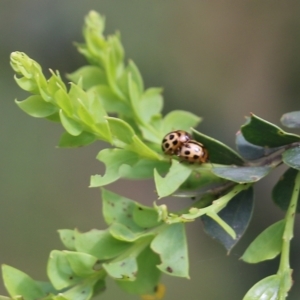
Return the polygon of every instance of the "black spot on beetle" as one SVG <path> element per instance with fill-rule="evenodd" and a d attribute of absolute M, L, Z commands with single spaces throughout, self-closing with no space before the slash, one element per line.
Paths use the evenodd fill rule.
<path fill-rule="evenodd" d="M 183 153 L 188 156 L 188 154 L 189 156 L 191 152 L 188 150 L 187 150 Z"/>

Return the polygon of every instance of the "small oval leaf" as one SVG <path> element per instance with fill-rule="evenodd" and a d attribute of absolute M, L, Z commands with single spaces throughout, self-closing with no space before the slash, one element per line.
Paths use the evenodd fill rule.
<path fill-rule="evenodd" d="M 280 120 L 283 125 L 289 128 L 300 128 L 300 111 L 294 111 L 292 112 L 288 112 L 290 113 L 283 114 Z"/>
<path fill-rule="evenodd" d="M 161 177 L 155 168 L 154 173 L 154 177 L 156 188 L 159 198 L 165 197 L 170 195 L 176 191 L 189 176 L 191 174 L 192 170 L 192 169 L 188 167 L 188 166 L 178 162 L 179 161 L 172 160 L 172 165 L 169 171 L 166 175 L 165 177 Z"/>
<path fill-rule="evenodd" d="M 168 225 L 161 231 L 158 234 L 151 243 L 151 247 L 153 251 L 160 255 L 161 264 L 157 266 L 161 271 L 169 275 L 189 278 L 189 263 L 185 230 L 185 227 L 183 223 L 175 223 L 177 224 Z"/>
<path fill-rule="evenodd" d="M 22 101 L 19 101 L 15 100 L 16 103 L 22 110 L 28 114 L 33 117 L 42 118 L 47 117 L 53 114 L 58 111 L 58 108 L 56 107 L 52 104 L 44 101 L 41 96 L 37 95 L 33 95 Z"/>
<path fill-rule="evenodd" d="M 267 228 L 250 244 L 241 258 L 244 261 L 248 263 L 256 263 L 267 260 L 275 258 L 276 256 L 280 254 L 283 240 L 283 233 L 285 225 L 285 220 L 280 220 Z"/>
<path fill-rule="evenodd" d="M 212 169 L 212 172 L 216 175 L 222 178 L 226 179 L 239 183 L 248 183 L 255 182 L 259 180 L 268 174 L 272 169 L 273 168 L 269 166 L 249 167 L 244 167 L 230 166 L 228 167 L 216 167 Z"/>
<path fill-rule="evenodd" d="M 300 170 L 300 148 L 299 146 L 295 148 L 293 148 L 288 150 L 283 153 L 283 162 L 292 168 L 299 170 Z"/>

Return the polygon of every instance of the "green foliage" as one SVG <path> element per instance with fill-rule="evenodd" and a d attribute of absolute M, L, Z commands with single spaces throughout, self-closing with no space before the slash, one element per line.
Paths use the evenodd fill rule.
<path fill-rule="evenodd" d="M 300 136 L 287 132 L 255 115 L 251 115 L 236 136 L 237 152 L 221 142 L 194 129 L 202 119 L 186 111 L 173 111 L 163 117 L 161 113 L 163 102 L 160 88 L 145 88 L 142 77 L 136 65 L 130 60 L 127 65 L 124 60 L 124 51 L 118 33 L 106 38 L 103 34 L 105 26 L 104 18 L 95 12 L 90 12 L 86 18 L 83 33 L 85 42 L 76 46 L 90 64 L 67 76 L 72 82 L 68 90 L 58 72 L 51 71 L 51 77 L 46 79 L 39 64 L 23 53 L 15 52 L 11 54 L 11 65 L 16 73 L 15 80 L 20 87 L 33 94 L 24 100 L 15 102 L 21 109 L 31 116 L 61 123 L 65 131 L 59 141 L 59 147 L 76 147 L 85 146 L 99 140 L 106 142 L 108 147 L 100 151 L 96 158 L 106 166 L 106 174 L 91 176 L 90 187 L 102 187 L 103 215 L 108 227 L 104 230 L 93 230 L 83 233 L 77 230 L 59 229 L 60 238 L 67 251 L 54 250 L 50 254 L 47 267 L 48 283 L 36 281 L 26 274 L 12 267 L 4 265 L 2 269 L 4 283 L 11 298 L 0 296 L 0 299 L 32 299 L 80 300 L 89 299 L 105 290 L 105 284 L 108 277 L 117 282 L 121 289 L 132 294 L 152 294 L 155 300 L 155 291 L 162 273 L 174 276 L 189 278 L 188 246 L 185 233 L 185 223 L 201 217 L 206 232 L 213 238 L 218 240 L 229 253 L 245 232 L 251 219 L 254 203 L 253 185 L 283 162 L 288 168 L 273 190 L 273 200 L 286 214 L 285 218 L 270 226 L 254 240 L 242 256 L 242 260 L 249 263 L 257 263 L 281 255 L 279 268 L 276 274 L 263 279 L 250 289 L 243 299 L 285 299 L 292 285 L 291 270 L 289 264 L 290 242 L 293 236 L 293 225 L 299 197 L 300 179 Z M 161 140 L 168 132 L 179 129 L 187 131 L 209 151 L 209 162 L 201 165 L 181 163 L 176 156 L 168 157 L 161 151 Z M 154 178 L 158 200 L 154 193 L 154 207 L 148 207 L 103 188 L 122 178 L 136 180 Z M 196 199 L 191 205 L 180 211 L 170 212 L 166 204 L 157 204 L 167 196 L 186 196 Z M 282 124 L 290 128 L 300 128 L 300 112 L 292 112 L 282 116 Z"/>

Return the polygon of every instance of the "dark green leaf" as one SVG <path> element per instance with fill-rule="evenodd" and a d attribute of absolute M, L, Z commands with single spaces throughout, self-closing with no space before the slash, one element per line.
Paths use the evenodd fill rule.
<path fill-rule="evenodd" d="M 82 133 L 77 136 L 74 136 L 70 134 L 67 132 L 65 132 L 61 135 L 58 147 L 63 148 L 72 148 L 84 146 L 88 145 L 96 141 L 97 138 L 96 137 L 94 134 L 84 131 Z"/>
<path fill-rule="evenodd" d="M 272 193 L 273 200 L 282 210 L 286 211 L 289 205 L 292 195 L 295 183 L 295 179 L 298 173 L 297 169 L 289 168 L 283 175 L 274 187 Z M 299 204 L 300 196 L 298 198 L 297 212 L 299 213 L 300 212 L 300 208 Z"/>
<path fill-rule="evenodd" d="M 283 115 L 280 120 L 283 125 L 289 128 L 300 128 L 300 111 L 292 111 L 294 112 L 290 112 Z"/>
<path fill-rule="evenodd" d="M 159 280 L 161 273 L 156 266 L 160 263 L 159 256 L 152 251 L 148 246 L 137 258 L 138 270 L 136 280 L 132 281 L 117 281 L 117 284 L 124 290 L 128 293 L 132 294 L 136 294 L 140 295 L 148 293 L 151 294 L 154 292 Z"/>
<path fill-rule="evenodd" d="M 196 140 L 204 145 L 208 150 L 209 156 L 209 160 L 213 163 L 229 165 L 233 164 L 238 165 L 242 165 L 244 162 L 242 158 L 232 149 L 230 148 L 226 145 L 219 141 L 201 133 L 193 129 L 194 135 Z"/>
<path fill-rule="evenodd" d="M 212 169 L 212 172 L 216 175 L 223 178 L 242 184 L 243 183 L 248 183 L 255 182 L 259 180 L 268 174 L 272 169 L 273 168 L 269 166 L 249 167 L 238 167 L 232 166 L 234 167 L 216 167 Z"/>
<path fill-rule="evenodd" d="M 283 162 L 292 168 L 299 170 L 300 170 L 300 147 L 298 146 L 297 148 L 293 148 L 288 150 L 284 152 L 282 158 L 283 156 Z"/>
<path fill-rule="evenodd" d="M 278 148 L 271 148 L 258 146 L 250 143 L 244 138 L 243 134 L 239 131 L 236 135 L 236 146 L 238 151 L 243 158 L 247 160 L 255 160 L 266 156 L 278 150 Z"/>
<path fill-rule="evenodd" d="M 107 83 L 105 74 L 103 70 L 98 67 L 94 66 L 84 66 L 72 73 L 67 75 L 67 78 L 71 80 L 75 83 L 79 83 L 78 82 L 82 77 L 82 85 L 85 90 L 87 90 L 90 88 L 99 84 L 105 84 Z"/>
<path fill-rule="evenodd" d="M 100 260 L 105 260 L 113 258 L 117 256 L 128 249 L 133 244 L 122 241 L 116 239 L 112 237 L 108 230 L 98 230 L 94 229 L 85 233 L 81 233 L 75 230 L 75 235 L 76 239 L 75 242 L 76 250 L 82 252 L 87 253 L 96 257 Z"/>
<path fill-rule="evenodd" d="M 41 96 L 37 95 L 33 95 L 22 101 L 18 101 L 16 100 L 15 102 L 22 110 L 28 114 L 33 117 L 42 118 L 47 117 L 53 114 L 58 111 L 58 108 L 52 104 L 44 101 Z"/>
<path fill-rule="evenodd" d="M 70 250 L 75 250 L 75 241 L 74 230 L 64 229 L 60 229 L 62 230 L 58 230 L 60 237 L 61 240 L 65 247 Z"/>
<path fill-rule="evenodd" d="M 204 224 L 204 228 L 205 232 L 213 238 L 219 241 L 226 249 L 229 253 L 231 250 L 237 243 L 243 235 L 248 226 L 252 216 L 254 202 L 253 187 L 239 193 L 233 198 L 230 201 L 224 209 L 219 212 L 219 217 L 223 219 L 227 224 L 233 228 L 236 234 L 236 239 L 234 239 L 217 223 L 212 219 L 205 215 L 201 217 Z"/>
<path fill-rule="evenodd" d="M 25 273 L 7 265 L 3 265 L 2 268 L 3 279 L 5 287 L 8 292 L 11 296 L 22 295 L 26 299 L 37 299 L 46 296 L 46 295 L 41 288 L 38 283 L 26 274 Z"/>
<path fill-rule="evenodd" d="M 293 134 L 284 132 L 281 128 L 256 116 L 253 113 L 250 118 L 247 120 L 246 124 L 241 127 L 241 130 L 243 135 L 247 141 L 255 145 L 258 145 L 264 147 L 268 147 L 272 148 L 282 146 L 296 142 L 300 142 L 300 136 Z"/>
<path fill-rule="evenodd" d="M 151 249 L 155 252 L 160 255 L 161 264 L 157 266 L 161 271 L 169 275 L 189 278 L 189 263 L 185 230 L 185 227 L 183 223 L 177 223 L 170 225 L 168 225 L 161 231 L 158 234 L 154 239 L 151 244 Z"/>
<path fill-rule="evenodd" d="M 283 234 L 285 226 L 285 219 L 277 222 L 270 226 L 261 233 L 249 246 L 241 258 L 244 261 L 248 263 L 257 263 L 265 260 L 272 259 L 279 255 L 281 251 L 283 239 Z"/>
<path fill-rule="evenodd" d="M 157 193 L 159 197 L 160 198 L 168 196 L 175 192 L 189 176 L 193 170 L 186 165 L 178 162 L 179 161 L 172 160 L 172 164 L 170 169 L 168 173 L 167 173 L 165 177 L 161 177 L 155 168 L 154 173 L 154 177 Z"/>

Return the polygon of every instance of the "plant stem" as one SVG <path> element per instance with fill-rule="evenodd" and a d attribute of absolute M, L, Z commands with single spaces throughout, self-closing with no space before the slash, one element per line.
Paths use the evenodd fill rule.
<path fill-rule="evenodd" d="M 300 187 L 300 173 L 299 171 L 295 179 L 295 183 L 294 188 L 291 199 L 285 218 L 285 226 L 283 235 L 283 239 L 281 255 L 279 269 L 277 274 L 281 276 L 282 278 L 281 284 L 279 292 L 279 299 L 285 299 L 286 295 L 292 284 L 291 275 L 290 263 L 289 259 L 290 253 L 290 242 L 293 237 L 293 233 L 295 217 Z"/>

